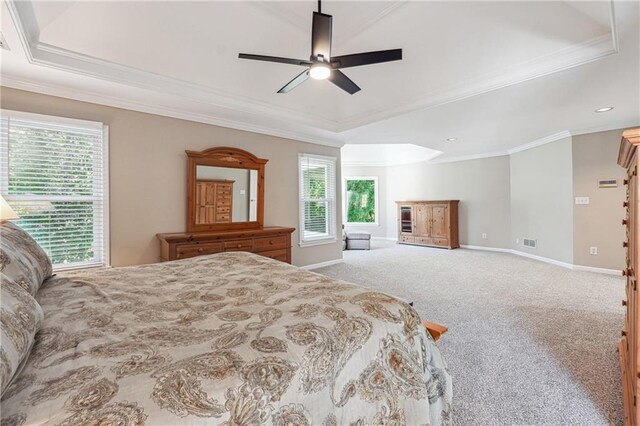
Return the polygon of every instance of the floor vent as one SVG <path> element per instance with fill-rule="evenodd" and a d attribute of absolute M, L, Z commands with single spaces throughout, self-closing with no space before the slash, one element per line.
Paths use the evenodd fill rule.
<path fill-rule="evenodd" d="M 530 248 L 536 248 L 537 246 L 537 240 L 524 238 L 523 241 L 524 246 Z"/>

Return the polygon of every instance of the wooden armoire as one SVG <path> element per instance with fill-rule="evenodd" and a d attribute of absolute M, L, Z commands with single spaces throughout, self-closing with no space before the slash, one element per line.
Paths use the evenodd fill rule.
<path fill-rule="evenodd" d="M 195 220 L 196 224 L 208 224 L 231 223 L 232 219 L 233 181 L 227 180 L 199 180 L 196 182 L 195 211 Z"/>
<path fill-rule="evenodd" d="M 623 274 L 626 278 L 626 299 L 621 302 L 626 308 L 625 323 L 618 349 L 619 350 L 622 378 L 625 425 L 636 425 L 640 423 L 640 413 L 638 407 L 638 394 L 640 378 L 640 351 L 638 333 L 640 317 L 638 306 L 638 290 L 637 286 L 638 272 L 638 232 L 640 228 L 638 221 L 638 210 L 640 206 L 638 196 L 638 168 L 639 164 L 638 147 L 640 143 L 640 128 L 624 131 L 619 151 L 618 164 L 627 169 L 627 176 L 624 182 L 627 188 L 627 197 L 622 206 L 625 210 L 625 216 L 621 224 L 626 227 L 627 234 L 626 241 L 622 243 L 626 250 L 626 264 Z"/>
<path fill-rule="evenodd" d="M 453 249 L 459 247 L 458 230 L 458 208 L 459 200 L 443 200 L 439 201 L 396 201 L 398 208 L 398 243 L 421 245 Z"/>

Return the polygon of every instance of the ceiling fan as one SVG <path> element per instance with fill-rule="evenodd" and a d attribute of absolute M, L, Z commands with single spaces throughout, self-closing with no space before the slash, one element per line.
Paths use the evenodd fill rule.
<path fill-rule="evenodd" d="M 318 0 L 318 12 L 313 12 L 311 56 L 309 60 L 294 59 L 278 57 L 239 53 L 239 58 L 296 65 L 307 67 L 304 71 L 298 75 L 278 91 L 278 93 L 287 93 L 305 81 L 310 77 L 317 80 L 327 79 L 337 86 L 352 95 L 361 90 L 355 83 L 339 70 L 346 68 L 393 61 L 402 60 L 402 49 L 396 49 L 370 52 L 339 56 L 331 56 L 332 27 L 332 16 L 321 13 L 321 1 Z"/>

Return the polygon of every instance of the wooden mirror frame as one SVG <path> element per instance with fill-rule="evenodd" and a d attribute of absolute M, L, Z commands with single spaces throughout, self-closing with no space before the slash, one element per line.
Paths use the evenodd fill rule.
<path fill-rule="evenodd" d="M 254 229 L 263 227 L 264 213 L 264 183 L 265 165 L 269 160 L 261 159 L 246 151 L 237 148 L 225 147 L 217 147 L 201 151 L 185 151 L 188 157 L 187 180 L 187 232 L 194 232 L 231 230 Z M 195 224 L 195 203 L 196 173 L 198 165 L 254 170 L 258 171 L 257 206 L 257 221 L 236 222 L 215 224 Z"/>

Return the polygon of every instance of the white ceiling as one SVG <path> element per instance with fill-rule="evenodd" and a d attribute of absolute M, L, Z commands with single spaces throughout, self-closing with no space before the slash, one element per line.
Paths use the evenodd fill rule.
<path fill-rule="evenodd" d="M 237 59 L 238 52 L 302 58 L 309 57 L 311 16 L 317 2 L 53 2 L 3 1 L 2 30 L 11 51 L 2 50 L 2 85 L 331 145 L 354 144 L 415 144 L 443 152 L 442 159 L 502 153 L 524 144 L 562 132 L 578 133 L 640 124 L 639 3 L 622 1 L 552 2 L 324 2 L 322 11 L 334 15 L 334 55 L 374 50 L 403 48 L 403 61 L 344 70 L 363 90 L 352 97 L 325 81 L 309 81 L 286 95 L 275 92 L 302 69 L 294 66 Z M 607 114 L 594 114 L 593 109 L 610 105 L 616 108 Z M 458 137 L 455 143 L 445 142 L 448 137 Z"/>
<path fill-rule="evenodd" d="M 412 144 L 347 144 L 341 148 L 341 159 L 342 165 L 355 166 L 391 166 L 415 163 L 428 161 L 441 155 L 440 151 L 434 150 L 424 147 Z"/>

